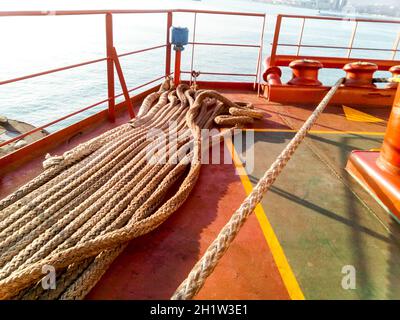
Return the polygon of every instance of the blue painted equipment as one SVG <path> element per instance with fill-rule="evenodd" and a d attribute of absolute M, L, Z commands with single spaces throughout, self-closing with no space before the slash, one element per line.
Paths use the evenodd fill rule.
<path fill-rule="evenodd" d="M 176 27 L 172 27 L 171 32 L 171 42 L 174 46 L 174 50 L 178 51 L 182 51 L 184 50 L 184 46 L 188 44 L 188 40 L 189 32 L 188 28 Z"/>

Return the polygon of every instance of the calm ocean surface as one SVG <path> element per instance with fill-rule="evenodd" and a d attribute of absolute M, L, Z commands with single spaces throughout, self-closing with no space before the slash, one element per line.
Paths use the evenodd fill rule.
<path fill-rule="evenodd" d="M 105 56 L 105 29 L 104 16 L 0 17 L 0 46 L 0 81 Z M 15 83 L 0 86 L 0 114 L 36 125 L 41 125 L 101 100 L 107 98 L 106 71 L 105 62 L 99 63 Z M 268 14 L 265 36 L 263 58 L 269 55 L 274 28 L 276 13 L 316 15 L 317 11 L 313 10 L 271 5 L 249 1 L 207 0 L 197 1 L 163 0 L 142 1 L 126 0 L 107 1 L 86 2 L 73 0 L 51 1 L 4 1 L 0 2 L 0 11 L 17 10 L 139 9 L 180 8 L 190 8 L 233 11 L 262 12 Z M 165 43 L 166 14 L 114 15 L 114 44 L 119 54 Z M 199 14 L 197 18 L 196 42 L 220 42 L 254 44 L 259 43 L 262 20 L 258 18 Z M 258 48 L 243 48 L 196 46 L 194 69 L 206 72 L 255 73 Z M 129 89 L 163 75 L 164 70 L 165 48 L 120 58 Z M 303 44 L 314 44 L 347 46 L 354 24 L 345 22 L 312 21 L 305 26 Z M 378 27 L 360 22 L 354 46 L 391 49 L 400 29 L 400 25 L 385 24 Z M 301 24 L 299 19 L 283 24 L 280 42 L 297 43 Z M 174 14 L 174 26 L 187 26 L 192 37 L 193 14 Z M 302 49 L 301 54 L 341 56 L 346 54 L 346 50 L 318 49 Z M 351 56 L 359 58 L 387 59 L 391 57 L 391 52 L 359 52 L 355 50 Z M 106 107 L 103 105 L 51 127 L 48 131 L 53 131 Z M 321 79 L 326 84 L 332 84 L 342 72 L 333 70 L 322 70 Z M 207 76 L 203 75 L 199 79 L 206 80 L 254 81 L 254 78 Z M 187 46 L 183 54 L 182 70 L 190 70 L 191 47 Z M 281 48 L 279 53 L 295 53 L 296 48 Z M 119 82 L 116 76 L 116 93 L 120 92 Z M 290 73 L 285 69 L 284 80 L 289 78 Z M 384 72 L 376 76 L 386 76 Z"/>

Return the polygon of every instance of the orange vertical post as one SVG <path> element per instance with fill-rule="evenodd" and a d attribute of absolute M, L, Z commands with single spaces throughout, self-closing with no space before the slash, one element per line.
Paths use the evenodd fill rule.
<path fill-rule="evenodd" d="M 278 14 L 275 27 L 275 31 L 272 45 L 271 49 L 271 53 L 269 62 L 271 67 L 275 66 L 275 59 L 277 51 L 278 44 L 281 26 L 282 20 L 282 16 Z"/>
<path fill-rule="evenodd" d="M 181 51 L 179 50 L 175 50 L 176 55 L 175 56 L 175 65 L 174 78 L 174 82 L 175 86 L 178 86 L 180 84 L 181 68 Z"/>
<path fill-rule="evenodd" d="M 385 169 L 393 174 L 400 175 L 400 85 L 397 90 L 396 96 L 394 102 L 388 122 L 386 131 L 380 154 L 377 162 L 379 166 L 383 169 Z"/>
<path fill-rule="evenodd" d="M 109 12 L 106 15 L 106 43 L 107 65 L 107 74 L 108 96 L 108 106 L 109 120 L 113 122 L 115 121 L 115 100 L 114 77 L 114 66 L 112 57 L 113 53 L 113 29 L 112 16 Z"/>
<path fill-rule="evenodd" d="M 353 150 L 347 163 L 346 169 L 356 180 L 359 183 L 382 204 L 400 224 L 400 87 L 397 92 L 388 122 L 384 140 L 380 152 L 375 151 Z"/>
<path fill-rule="evenodd" d="M 170 34 L 170 30 L 172 26 L 173 19 L 172 12 L 168 12 L 167 15 L 167 22 L 166 41 L 166 52 L 165 71 L 165 76 L 167 77 L 171 72 L 171 51 Z"/>
<path fill-rule="evenodd" d="M 135 117 L 132 101 L 131 101 L 127 87 L 123 74 L 123 73 L 115 47 L 113 47 L 113 58 L 117 72 L 122 90 L 127 104 L 127 108 L 131 119 Z"/>

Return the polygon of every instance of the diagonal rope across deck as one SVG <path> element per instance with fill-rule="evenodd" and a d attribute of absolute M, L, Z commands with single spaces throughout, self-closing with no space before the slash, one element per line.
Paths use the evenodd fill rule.
<path fill-rule="evenodd" d="M 234 213 L 229 221 L 222 229 L 216 238 L 208 248 L 200 260 L 195 265 L 186 278 L 177 289 L 171 299 L 174 300 L 181 300 L 193 298 L 203 286 L 207 278 L 213 271 L 218 263 L 233 241 L 248 217 L 252 212 L 279 175 L 316 121 L 321 113 L 323 112 L 338 89 L 344 80 L 340 78 L 327 94 L 290 142 L 281 153 L 259 181 L 252 191 L 246 198 L 238 209 Z"/>

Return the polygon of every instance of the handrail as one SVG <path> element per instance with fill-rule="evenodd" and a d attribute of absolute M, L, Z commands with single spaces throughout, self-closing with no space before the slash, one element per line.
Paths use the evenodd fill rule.
<path fill-rule="evenodd" d="M 0 12 L 0 16 L 38 16 L 61 15 L 93 15 L 116 14 L 138 14 L 171 13 L 188 13 L 211 14 L 231 15 L 248 16 L 255 16 L 262 17 L 265 15 L 262 13 L 242 12 L 222 11 L 205 10 L 185 9 L 162 9 L 158 10 L 148 9 L 144 9 L 142 10 L 70 10 L 48 11 L 6 11 Z"/>
<path fill-rule="evenodd" d="M 400 52 L 400 49 L 396 49 L 376 48 L 356 47 L 350 46 L 339 46 L 319 45 L 314 45 L 296 44 L 278 43 L 278 46 L 296 47 L 315 48 L 339 49 L 350 49 L 354 50 L 371 51 L 393 52 Z"/>
<path fill-rule="evenodd" d="M 362 18 L 352 17 L 339 17 L 321 16 L 303 15 L 283 14 L 281 14 L 277 15 L 283 18 L 298 18 L 302 19 L 319 20 L 324 20 L 345 21 L 363 22 L 382 23 L 390 23 L 399 24 L 400 20 L 393 20 L 373 19 Z"/>
<path fill-rule="evenodd" d="M 218 75 L 235 76 L 252 77 L 254 77 L 258 74 L 240 73 L 231 73 L 217 72 L 213 72 L 201 71 L 201 74 L 210 75 Z M 191 74 L 191 71 L 184 70 L 180 72 L 186 74 Z"/>
<path fill-rule="evenodd" d="M 13 138 L 3 142 L 0 142 L 0 147 L 2 147 L 6 145 L 24 138 L 25 137 L 34 133 L 42 130 L 57 123 L 67 119 L 78 114 L 88 110 L 105 103 L 109 101 L 112 98 L 107 98 L 83 108 L 68 114 L 62 117 L 45 124 L 39 127 L 37 127 L 27 132 L 17 136 Z M 161 76 L 157 78 L 135 87 L 128 90 L 126 91 L 131 92 L 137 90 L 145 86 L 160 80 L 164 78 L 164 76 Z M 124 95 L 123 91 L 113 97 L 115 99 Z"/>
<path fill-rule="evenodd" d="M 66 10 L 44 11 L 4 11 L 0 12 L 0 17 L 3 16 L 55 16 L 55 15 L 59 16 L 74 15 L 94 15 L 117 14 L 131 14 L 164 13 L 173 12 L 173 10 L 164 9 L 156 10 L 149 9 L 147 10 Z"/>
<path fill-rule="evenodd" d="M 75 64 L 48 70 L 16 78 L 9 79 L 1 81 L 0 80 L 0 85 L 2 85 L 15 82 L 32 78 L 40 76 L 54 73 L 83 66 L 100 62 L 106 61 L 108 59 L 106 58 L 101 58 L 97 59 Z M 130 55 L 144 52 L 161 48 L 166 47 L 166 45 L 158 45 L 160 46 L 155 46 L 129 52 L 120 54 L 118 54 L 118 57 L 124 57 Z"/>
<path fill-rule="evenodd" d="M 192 42 L 188 42 L 192 47 L 191 55 L 190 72 L 186 71 L 181 73 L 190 73 L 190 84 L 192 84 L 193 76 L 195 45 L 208 46 L 224 46 L 250 48 L 258 48 L 258 53 L 256 67 L 256 74 L 240 74 L 228 73 L 206 72 L 202 72 L 202 74 L 213 75 L 220 75 L 239 76 L 254 77 L 254 90 L 258 83 L 258 93 L 260 90 L 260 70 L 262 55 L 262 51 L 264 43 L 264 38 L 266 19 L 266 14 L 256 13 L 229 12 L 221 11 L 193 10 L 182 9 L 177 12 L 189 12 L 194 13 Z M 198 42 L 197 43 L 196 38 L 197 13 L 227 14 L 234 15 L 247 16 L 251 16 L 263 18 L 259 44 L 247 44 L 225 43 Z"/>
<path fill-rule="evenodd" d="M 39 11 L 6 11 L 0 12 L 0 17 L 50 16 L 92 15 L 104 15 L 106 19 L 106 42 L 107 56 L 102 58 L 87 61 L 35 73 L 6 80 L 0 81 L 0 85 L 16 82 L 83 66 L 100 62 L 107 61 L 107 72 L 108 98 L 81 109 L 73 112 L 11 139 L 0 143 L 0 147 L 21 139 L 33 133 L 37 132 L 57 123 L 92 108 L 108 102 L 108 112 L 110 120 L 114 122 L 115 116 L 115 99 L 124 95 L 126 100 L 129 96 L 128 93 L 137 90 L 162 79 L 167 76 L 171 75 L 171 48 L 169 30 L 172 25 L 172 17 L 173 13 L 211 14 L 222 15 L 247 16 L 254 17 L 261 17 L 264 19 L 262 32 L 264 34 L 265 19 L 266 15 L 263 13 L 253 13 L 221 11 L 203 10 L 181 9 L 164 9 L 158 10 L 147 9 L 143 10 L 81 10 Z M 167 14 L 166 39 L 165 44 L 150 47 L 123 53 L 116 55 L 113 41 L 113 29 L 112 14 L 156 14 L 158 13 L 163 14 Z M 118 58 L 161 48 L 166 48 L 165 69 L 165 75 L 164 75 L 128 90 L 119 63 Z M 260 63 L 263 42 L 258 45 L 254 44 L 216 43 L 197 42 L 193 41 L 190 45 L 202 45 L 259 48 L 259 54 L 257 64 L 257 71 Z M 118 74 L 123 92 L 115 96 L 114 87 L 114 62 L 116 65 Z M 202 72 L 202 74 L 216 75 L 247 76 L 255 77 L 257 82 L 258 70 L 256 74 L 241 74 L 209 72 Z M 132 108 L 127 108 L 132 117 L 133 113 Z M 186 71 L 182 73 L 190 73 Z"/>
<path fill-rule="evenodd" d="M 108 59 L 106 58 L 99 58 L 101 59 L 92 60 L 76 64 L 66 66 L 48 70 L 16 78 L 9 79 L 2 81 L 0 81 L 0 85 L 2 85 L 15 82 L 32 78 L 40 76 L 54 73 L 74 68 L 91 64 L 100 62 L 105 61 Z"/>
<path fill-rule="evenodd" d="M 164 45 L 160 45 L 147 48 L 143 49 L 136 50 L 132 51 L 126 53 L 118 54 L 118 57 L 122 57 L 130 55 L 144 52 L 157 49 L 166 47 L 167 46 L 165 43 Z"/>
<path fill-rule="evenodd" d="M 301 56 L 300 51 L 301 48 L 339 49 L 347 50 L 346 58 L 350 59 L 353 50 L 365 51 L 369 51 L 392 52 L 391 59 L 394 60 L 397 52 L 400 52 L 398 48 L 400 41 L 400 34 L 396 39 L 392 49 L 382 48 L 373 48 L 355 47 L 353 46 L 357 33 L 357 28 L 360 22 L 371 23 L 379 23 L 400 24 L 400 20 L 391 20 L 371 19 L 351 17 L 338 17 L 316 16 L 301 15 L 279 14 L 276 21 L 274 36 L 272 44 L 269 66 L 274 66 L 278 56 L 277 49 L 279 46 L 286 47 L 296 47 L 297 49 L 295 55 L 289 55 L 295 58 Z M 303 37 L 305 22 L 308 20 L 317 20 L 340 21 L 355 22 L 348 46 L 323 45 L 313 44 L 303 44 Z M 280 43 L 279 38 L 282 24 L 284 18 L 293 19 L 302 19 L 302 24 L 298 41 L 297 43 Z M 306 56 L 312 58 L 314 55 L 308 55 Z"/>
<path fill-rule="evenodd" d="M 240 47 L 260 48 L 260 45 L 252 44 L 244 44 L 226 43 L 220 43 L 202 42 L 188 42 L 188 44 L 193 45 L 201 45 L 218 46 L 225 46 Z M 392 51 L 394 50 L 389 50 Z"/>
<path fill-rule="evenodd" d="M 226 15 L 248 16 L 260 17 L 264 17 L 265 15 L 264 13 L 246 12 L 223 11 L 207 10 L 184 9 L 173 9 L 170 11 L 174 12 L 185 13 L 190 13 L 207 14 Z"/>

